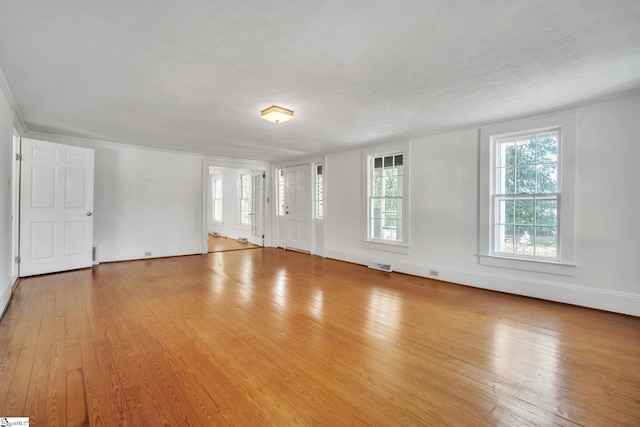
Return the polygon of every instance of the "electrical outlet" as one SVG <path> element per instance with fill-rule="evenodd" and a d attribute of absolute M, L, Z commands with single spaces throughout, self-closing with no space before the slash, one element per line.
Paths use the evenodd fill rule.
<path fill-rule="evenodd" d="M 439 273 L 437 270 L 430 270 L 429 272 L 430 276 L 437 277 L 438 277 Z"/>
<path fill-rule="evenodd" d="M 145 252 L 144 255 L 145 256 L 147 257 L 152 256 L 152 252 Z"/>

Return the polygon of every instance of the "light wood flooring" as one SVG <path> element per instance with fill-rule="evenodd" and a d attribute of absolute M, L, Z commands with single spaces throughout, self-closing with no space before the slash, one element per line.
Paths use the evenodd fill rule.
<path fill-rule="evenodd" d="M 23 279 L 0 325 L 0 416 L 30 416 L 31 426 L 188 426 L 229 425 L 288 426 L 296 425 L 451 426 L 640 426 L 640 318 L 503 294 L 394 273 L 389 274 L 346 263 L 277 249 L 258 249 L 182 257 L 103 264 L 90 269 Z"/>
<path fill-rule="evenodd" d="M 222 236 L 214 236 L 210 234 L 208 236 L 208 253 L 219 252 L 236 250 L 251 249 L 255 249 L 261 247 L 248 242 L 241 242 L 235 239 L 230 238 Z"/>

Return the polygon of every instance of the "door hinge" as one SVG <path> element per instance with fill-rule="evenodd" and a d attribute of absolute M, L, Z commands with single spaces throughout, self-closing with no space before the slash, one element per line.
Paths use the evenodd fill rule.
<path fill-rule="evenodd" d="M 17 264 L 21 263 L 21 258 L 20 256 L 16 256 L 15 259 L 15 263 L 19 263 Z"/>
<path fill-rule="evenodd" d="M 263 171 L 262 178 L 265 179 L 266 177 L 266 172 Z"/>
<path fill-rule="evenodd" d="M 22 154 L 18 153 L 17 155 L 16 153 L 16 159 L 17 161 L 21 161 L 22 159 Z"/>

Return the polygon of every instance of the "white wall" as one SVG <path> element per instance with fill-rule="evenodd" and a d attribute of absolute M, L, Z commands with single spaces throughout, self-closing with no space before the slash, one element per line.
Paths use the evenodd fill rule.
<path fill-rule="evenodd" d="M 94 243 L 98 243 L 99 261 L 110 261 L 202 253 L 203 175 L 202 156 L 147 149 L 139 147 L 69 138 L 29 134 L 29 137 L 95 149 L 94 220 Z"/>
<path fill-rule="evenodd" d="M 411 239 L 409 256 L 362 248 L 364 214 L 362 206 L 363 177 L 361 151 L 357 150 L 328 155 L 326 162 L 326 253 L 329 257 L 365 264 L 370 260 L 391 261 L 397 271 L 429 277 L 430 270 L 437 270 L 439 279 L 479 287 L 636 315 L 640 315 L 640 200 L 637 185 L 640 181 L 640 143 L 640 95 L 636 94 L 625 97 L 576 108 L 576 213 L 576 245 L 577 273 L 575 277 L 537 273 L 478 265 L 478 128 L 471 128 L 411 141 Z"/>
<path fill-rule="evenodd" d="M 13 123 L 14 117 L 8 101 L 1 89 L 0 92 L 0 202 L 0 313 L 2 315 L 10 299 L 13 281 L 11 272 L 12 262 L 12 253 L 11 249 L 12 239 L 12 231 L 11 227 L 12 221 L 12 161 Z"/>

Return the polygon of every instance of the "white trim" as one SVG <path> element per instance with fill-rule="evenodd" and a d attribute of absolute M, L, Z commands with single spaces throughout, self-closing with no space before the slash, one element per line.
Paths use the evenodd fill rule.
<path fill-rule="evenodd" d="M 518 259 L 506 257 L 502 257 L 493 255 L 479 255 L 479 263 L 483 265 L 503 268 L 507 268 L 528 271 L 534 271 L 544 273 L 568 276 L 576 276 L 576 265 L 556 262 L 552 262 L 524 259 Z"/>
<path fill-rule="evenodd" d="M 198 246 L 190 246 L 188 247 L 164 248 L 155 248 L 137 249 L 114 252 L 106 253 L 102 251 L 100 253 L 100 263 L 120 261 L 138 260 L 169 257 L 191 255 L 201 255 L 201 248 Z M 144 254 L 151 251 L 152 255 L 146 255 Z"/>
<path fill-rule="evenodd" d="M 557 114 L 505 123 L 479 129 L 479 215 L 478 244 L 479 264 L 561 275 L 575 275 L 575 151 L 576 137 L 575 112 Z M 495 158 L 494 153 L 494 140 L 508 135 L 525 132 L 533 132 L 550 128 L 560 128 L 562 141 L 559 146 L 559 164 L 560 180 L 559 185 L 562 201 L 558 223 L 558 243 L 559 259 L 552 261 L 541 259 L 524 260 L 491 253 L 491 226 L 494 207 L 491 202 L 494 189 L 491 184 Z"/>
<path fill-rule="evenodd" d="M 396 142 L 366 147 L 361 150 L 362 171 L 363 177 L 362 182 L 361 199 L 362 211 L 365 216 L 364 221 L 362 221 L 362 245 L 364 248 L 405 254 L 409 253 L 411 234 L 411 207 L 410 203 L 411 185 L 411 145 L 410 141 L 398 141 Z M 381 156 L 402 153 L 403 157 L 403 189 L 402 206 L 403 212 L 402 241 L 387 241 L 370 238 L 369 227 L 370 227 L 369 218 L 370 169 L 371 158 Z"/>
<path fill-rule="evenodd" d="M 209 199 L 209 194 L 211 194 L 211 181 L 209 171 L 209 167 L 221 167 L 233 169 L 259 170 L 269 174 L 270 166 L 268 163 L 249 160 L 244 160 L 206 157 L 202 159 L 202 189 L 201 244 L 200 254 L 208 254 L 208 230 L 210 214 Z M 271 227 L 263 227 L 263 233 L 265 236 L 265 246 L 271 246 Z M 262 213 L 263 217 L 263 225 L 268 223 L 267 219 L 269 218 L 265 208 Z M 263 197 L 265 201 L 268 196 L 265 190 Z"/>
<path fill-rule="evenodd" d="M 402 262 L 393 259 L 393 267 L 396 272 L 428 278 L 434 278 L 429 275 L 431 270 L 439 271 L 437 280 L 489 290 L 569 304 L 635 316 L 640 316 L 640 293 L 630 293 L 589 288 L 570 284 L 517 277 L 507 277 L 490 274 L 482 274 L 443 266 Z M 370 258 L 333 250 L 327 250 L 327 258 L 339 260 L 367 266 Z"/>
<path fill-rule="evenodd" d="M 399 242 L 387 242 L 375 240 L 362 240 L 362 247 L 366 249 L 370 249 L 374 250 L 390 252 L 404 254 L 409 254 L 409 246 L 400 244 Z"/>

